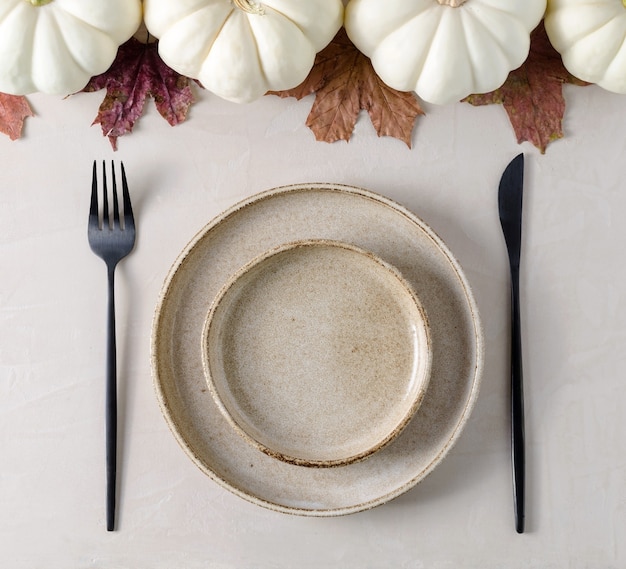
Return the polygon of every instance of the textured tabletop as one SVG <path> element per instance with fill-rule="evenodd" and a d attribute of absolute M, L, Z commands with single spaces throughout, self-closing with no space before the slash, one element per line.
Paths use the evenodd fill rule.
<path fill-rule="evenodd" d="M 36 117 L 28 120 L 21 141 L 0 136 L 0 560 L 6 569 L 128 568 L 185 569 L 353 569 L 473 567 L 483 569 L 622 567 L 626 566 L 626 355 L 626 244 L 624 155 L 626 150 L 626 99 L 594 87 L 566 87 L 565 138 L 550 145 L 544 155 L 527 142 L 519 146 L 501 106 L 427 105 L 414 131 L 412 150 L 399 140 L 377 137 L 370 122 L 362 118 L 350 143 L 318 143 L 304 124 L 312 101 L 268 97 L 241 107 L 201 91 L 187 123 L 171 128 L 151 105 L 131 136 L 120 138 L 115 153 L 92 120 L 102 96 L 82 93 L 69 101 L 46 95 L 29 96 Z M 269 511 L 230 493 L 200 471 L 178 445 L 159 409 L 151 377 L 150 340 L 154 310 L 168 270 L 187 243 L 213 217 L 244 198 L 278 185 L 326 181 L 357 186 L 384 194 L 415 212 L 447 243 L 465 271 L 480 309 L 486 345 L 484 375 L 479 398 L 463 434 L 441 465 L 420 484 L 393 501 L 369 511 L 336 518 L 311 519 Z M 105 532 L 104 434 L 105 266 L 89 250 L 86 233 L 92 160 L 112 158 L 125 161 L 138 227 L 137 249 L 117 269 L 120 443 L 118 532 Z M 517 535 L 514 530 L 508 419 L 508 352 L 509 302 L 507 257 L 498 219 L 497 188 L 502 170 L 519 151 L 526 154 L 526 175 L 521 287 L 526 398 L 527 486 L 527 534 Z"/>

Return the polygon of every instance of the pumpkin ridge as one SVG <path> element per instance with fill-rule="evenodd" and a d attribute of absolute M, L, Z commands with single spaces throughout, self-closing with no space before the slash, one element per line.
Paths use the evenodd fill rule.
<path fill-rule="evenodd" d="M 611 59 L 611 61 L 607 67 L 603 75 L 603 80 L 605 79 L 612 67 L 612 66 L 616 64 L 615 60 L 618 54 L 624 49 L 626 42 L 626 31 L 624 31 L 622 36 L 622 40 Z M 624 3 L 626 0 L 623 0 Z"/>
<path fill-rule="evenodd" d="M 587 31 L 586 31 L 585 35 L 580 37 L 580 39 L 584 38 L 589 37 L 604 29 L 605 27 L 610 25 L 612 23 L 613 19 L 613 18 L 607 20 L 600 25 L 594 28 Z"/>
<path fill-rule="evenodd" d="M 498 12 L 503 14 L 507 16 L 511 20 L 515 19 L 515 15 L 511 13 L 511 11 L 505 9 L 499 6 L 495 6 L 488 3 L 487 5 L 489 10 L 492 12 Z M 475 15 L 477 14 L 476 9 L 468 5 L 467 10 Z M 475 0 L 475 3 L 481 3 L 480 0 Z"/>
<path fill-rule="evenodd" d="M 260 71 L 267 90 L 268 81 L 267 74 L 264 67 L 263 62 L 260 56 L 258 42 L 254 30 L 249 21 L 248 14 L 253 15 L 260 15 L 262 14 L 250 13 L 248 12 L 243 15 L 245 18 L 246 24 L 248 27 L 250 35 L 254 43 L 256 56 L 259 68 Z M 233 14 L 235 11 L 233 9 Z"/>
<path fill-rule="evenodd" d="M 20 3 L 16 3 L 12 5 L 0 6 L 0 26 L 4 23 L 5 19 L 10 15 L 14 15 L 12 13 L 20 8 Z"/>
<path fill-rule="evenodd" d="M 499 40 L 496 34 L 493 33 L 491 26 L 487 25 L 484 20 L 480 17 L 480 11 L 472 10 L 470 6 L 461 16 L 474 22 L 480 29 L 480 34 L 488 37 L 492 40 L 494 45 L 498 46 L 499 51 L 490 50 L 497 56 L 501 56 L 500 61 L 504 60 L 505 67 L 508 67 L 510 62 L 506 48 Z M 482 58 L 480 53 L 475 54 L 468 50 L 468 57 L 472 64 L 471 67 L 472 83 L 475 87 L 479 87 L 480 82 L 476 74 L 476 69 L 480 68 L 480 64 Z M 503 10 L 497 10 L 510 20 L 510 25 L 516 25 L 515 19 L 511 18 L 510 13 Z M 492 86 L 481 87 L 481 91 L 488 90 L 492 90 Z M 466 24 L 463 27 L 464 34 L 467 35 Z M 464 45 L 469 45 L 466 41 Z"/>
<path fill-rule="evenodd" d="M 91 23 L 84 20 L 70 11 L 63 9 L 62 12 L 67 17 L 72 19 L 75 24 L 89 29 L 96 33 L 100 34 L 105 35 L 105 33 L 102 29 L 97 27 Z M 72 55 L 72 59 L 76 64 L 79 67 L 84 71 L 91 74 L 91 72 L 79 63 L 79 61 L 75 59 L 72 52 L 68 47 L 68 52 Z M 60 29 L 60 26 L 58 20 L 58 13 L 54 13 L 55 22 L 59 28 L 62 37 L 64 37 Z"/>
<path fill-rule="evenodd" d="M 128 18 L 122 23 L 118 22 L 115 26 L 107 25 L 107 22 L 99 20 L 92 21 L 94 18 L 86 17 L 77 6 L 76 2 L 63 3 L 59 2 L 53 10 L 58 11 L 73 18 L 75 22 L 80 22 L 83 26 L 96 31 L 109 37 L 119 45 L 130 39 L 139 28 L 141 21 L 141 2 L 139 3 L 138 20 Z M 109 4 L 118 4 L 117 7 L 111 7 L 112 10 L 119 9 L 119 0 L 114 1 Z M 133 5 L 136 0 L 125 0 L 129 5 Z"/>
<path fill-rule="evenodd" d="M 32 69 L 32 53 L 30 59 L 21 59 L 21 57 L 30 47 L 28 44 L 28 37 L 32 38 L 36 29 L 39 18 L 37 12 L 23 2 L 14 2 L 12 5 L 8 4 L 0 8 L 5 12 L 0 12 L 0 32 L 4 33 L 4 28 L 16 25 L 15 22 L 23 18 L 21 25 L 22 39 L 20 54 L 17 61 L 12 61 L 13 65 L 11 67 L 13 75 L 9 77 L 9 83 L 18 83 L 10 85 L 4 84 L 7 78 L 3 72 L 1 80 L 3 84 L 3 89 L 5 93 L 13 95 L 18 95 L 35 92 L 37 88 L 33 81 L 32 74 L 19 76 L 15 71 L 19 66 L 28 64 L 29 69 Z M 27 18 L 27 25 L 22 22 Z"/>
<path fill-rule="evenodd" d="M 105 33 L 105 30 L 102 29 L 83 19 L 64 7 L 60 9 L 63 13 L 65 15 L 72 18 L 75 23 L 78 23 L 83 26 L 100 33 Z M 55 19 L 57 18 L 57 14 L 55 11 Z"/>
<path fill-rule="evenodd" d="M 429 49 L 425 51 L 420 64 L 415 67 L 411 81 L 414 86 L 414 90 L 416 90 L 417 85 L 419 78 L 423 72 L 426 65 L 429 59 L 431 52 L 432 44 L 442 24 L 444 14 L 444 10 L 439 10 L 438 13 L 439 18 L 436 26 L 432 26 L 432 32 L 428 41 Z"/>
<path fill-rule="evenodd" d="M 472 17 L 472 12 L 470 11 L 464 10 L 460 12 L 460 17 L 462 21 L 461 28 L 463 36 L 463 45 L 466 46 L 465 55 L 469 64 L 470 78 L 472 90 L 478 85 L 478 79 L 476 75 L 476 61 L 473 53 L 469 46 L 470 46 L 468 38 L 467 23 L 468 19 L 473 22 L 477 22 L 478 20 Z"/>
<path fill-rule="evenodd" d="M 500 48 L 503 48 L 503 45 L 498 39 L 496 35 L 491 31 L 491 26 L 487 25 L 481 15 L 481 11 L 474 9 L 469 5 L 467 9 L 464 13 L 467 17 L 471 17 L 482 26 L 482 32 L 489 34 Z M 508 11 L 500 8 L 494 8 L 490 11 L 500 13 L 507 17 L 511 25 L 517 24 L 517 22 L 513 15 Z"/>
<path fill-rule="evenodd" d="M 284 13 L 277 9 L 271 6 L 264 5 L 265 10 L 269 10 L 274 13 L 287 20 L 301 32 L 303 36 L 308 37 L 305 30 L 294 20 Z"/>
<path fill-rule="evenodd" d="M 305 30 L 292 19 L 280 11 L 271 6 L 264 5 L 266 11 L 265 14 L 272 14 L 278 19 L 285 20 L 291 26 L 296 29 L 308 44 L 313 47 L 311 39 L 307 35 Z M 260 55 L 261 51 L 258 47 L 257 37 L 254 32 L 254 28 L 250 23 L 250 18 L 246 15 L 246 19 L 250 27 L 250 32 L 255 45 L 257 55 L 257 59 L 262 76 L 265 82 L 267 91 L 270 91 L 271 80 L 266 72 L 263 60 Z M 303 82 L 306 78 L 306 75 L 302 80 Z"/>
<path fill-rule="evenodd" d="M 600 32 L 609 25 L 613 23 L 613 19 L 609 19 L 601 24 L 601 25 L 589 31 L 576 42 L 572 43 L 571 45 L 567 46 L 566 51 L 572 48 L 574 44 L 583 39 L 590 38 Z M 611 63 L 615 57 L 620 50 L 623 45 L 624 39 L 622 39 L 622 42 L 618 48 L 612 53 L 611 58 Z M 603 78 L 606 74 L 606 69 L 603 76 Z"/>
<path fill-rule="evenodd" d="M 232 18 L 235 17 L 236 13 L 235 9 L 233 8 L 226 17 L 223 21 L 222 24 L 217 32 L 214 37 L 214 39 L 208 51 L 212 48 L 214 44 L 218 37 L 219 37 L 226 26 L 227 22 Z M 208 52 L 207 52 L 206 56 L 208 56 Z"/>
<path fill-rule="evenodd" d="M 222 32 L 228 21 L 235 13 L 235 9 L 233 7 L 222 23 L 219 29 L 215 34 L 213 40 L 210 44 L 206 46 L 206 50 L 202 53 L 202 60 L 206 61 L 215 43 Z M 199 9 L 191 12 L 184 17 L 185 19 L 195 14 L 204 10 L 204 7 Z"/>
<path fill-rule="evenodd" d="M 58 42 L 63 48 L 64 52 L 81 71 L 87 72 L 81 64 L 75 59 L 74 55 L 69 48 L 62 32 L 61 26 L 59 22 L 57 12 L 53 10 L 46 14 L 48 18 L 49 24 L 54 26 L 55 36 L 63 40 Z M 38 34 L 37 32 L 40 25 L 42 25 L 42 17 L 37 17 L 36 20 L 34 32 L 34 37 L 36 38 Z M 33 49 L 31 61 L 31 69 L 35 68 L 34 67 L 37 50 Z"/>
<path fill-rule="evenodd" d="M 91 76 L 92 74 L 75 56 L 65 39 L 59 20 L 59 12 L 56 11 L 52 12 L 52 16 L 58 36 L 63 39 L 63 44 L 68 55 L 76 66 L 85 73 Z M 101 30 L 80 19 L 72 13 L 63 10 L 63 15 L 72 19 L 75 23 L 89 28 L 101 34 Z"/>
<path fill-rule="evenodd" d="M 413 86 L 410 89 L 415 90 L 419 76 L 421 75 L 429 55 L 429 50 L 424 50 L 420 58 L 416 60 L 412 75 L 410 77 L 407 83 Z M 421 18 L 426 18 L 432 8 L 428 8 L 420 11 L 393 31 L 392 33 L 386 36 L 381 45 L 384 45 L 385 41 L 390 38 L 404 28 L 411 26 L 415 21 Z M 428 45 L 431 45 L 443 18 L 443 12 L 435 8 L 435 13 L 438 17 L 437 23 L 429 27 L 430 35 L 427 41 Z M 372 55 L 373 60 L 377 50 L 376 49 Z"/>

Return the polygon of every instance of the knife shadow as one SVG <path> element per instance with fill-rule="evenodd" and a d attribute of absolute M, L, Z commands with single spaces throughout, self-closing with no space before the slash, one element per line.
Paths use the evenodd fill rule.
<path fill-rule="evenodd" d="M 145 379 L 137 374 L 137 354 L 141 355 L 141 346 L 132 340 L 136 326 L 143 318 L 139 277 L 140 271 L 136 269 L 137 264 L 136 259 L 141 249 L 142 242 L 145 238 L 145 231 L 142 231 L 141 212 L 145 210 L 150 194 L 148 190 L 152 182 L 145 180 L 141 184 L 129 178 L 133 208 L 135 215 L 137 230 L 135 247 L 129 256 L 118 265 L 115 277 L 116 301 L 117 379 L 117 449 L 116 510 L 116 529 L 120 529 L 123 523 L 124 503 L 124 495 L 127 478 L 127 464 L 131 457 L 132 437 L 131 428 L 133 421 L 133 406 L 139 381 Z"/>
<path fill-rule="evenodd" d="M 409 491 L 389 503 L 386 507 L 408 512 L 407 508 L 418 511 L 419 507 L 458 500 L 461 508 L 463 497 L 472 492 L 488 493 L 487 488 L 502 491 L 492 498 L 502 504 L 503 511 L 511 514 L 501 520 L 503 524 L 510 523 L 512 536 L 515 532 L 512 489 L 510 433 L 510 341 L 508 333 L 510 329 L 510 298 L 508 261 L 504 241 L 499 231 L 496 203 L 494 199 L 493 222 L 498 229 L 497 237 L 502 241 L 496 245 L 491 234 L 476 238 L 459 229 L 454 220 L 438 217 L 437 226 L 448 228 L 448 234 L 441 232 L 445 241 L 458 256 L 467 276 L 478 305 L 485 337 L 484 369 L 479 395 L 472 413 L 458 440 L 445 459 L 422 481 Z M 541 506 L 538 496 L 540 476 L 537 446 L 531 443 L 535 439 L 532 409 L 526 404 L 526 533 L 536 532 Z M 522 338 L 523 346 L 528 346 L 530 314 L 527 300 L 531 290 L 534 303 L 544 307 L 554 306 L 553 299 L 540 297 L 549 293 L 549 287 L 545 287 L 535 278 L 530 282 L 524 264 L 524 251 L 522 251 L 521 293 Z M 534 390 L 532 385 L 541 383 L 541 377 L 532 378 L 531 357 L 527 350 L 522 354 L 525 363 L 526 401 Z M 459 232 L 449 236 L 450 230 Z"/>

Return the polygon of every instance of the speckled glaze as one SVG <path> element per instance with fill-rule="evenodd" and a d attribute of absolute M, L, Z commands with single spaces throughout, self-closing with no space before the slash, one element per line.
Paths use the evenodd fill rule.
<path fill-rule="evenodd" d="M 247 199 L 213 220 L 189 243 L 172 267 L 162 290 L 153 323 L 152 362 L 157 397 L 170 428 L 186 453 L 209 477 L 237 495 L 259 505 L 281 512 L 313 516 L 345 515 L 378 506 L 402 494 L 430 474 L 443 459 L 458 438 L 477 399 L 484 358 L 483 338 L 476 304 L 460 266 L 441 239 L 418 217 L 389 199 L 361 189 L 329 184 L 304 184 L 271 190 Z M 398 269 L 420 300 L 427 315 L 432 346 L 431 380 L 420 408 L 402 432 L 394 440 L 365 460 L 333 468 L 312 468 L 294 465 L 269 456 L 238 434 L 220 410 L 209 391 L 204 374 L 201 338 L 210 306 L 222 287 L 245 265 L 269 249 L 302 239 L 327 239 L 355 245 L 374 254 Z"/>
<path fill-rule="evenodd" d="M 280 460 L 301 466 L 326 467 L 343 465 L 363 459 L 382 448 L 402 431 L 421 403 L 429 381 L 431 354 L 425 311 L 409 285 L 398 271 L 371 253 L 346 243 L 326 240 L 302 240 L 270 249 L 242 268 L 220 291 L 210 309 L 202 339 L 204 363 L 208 386 L 222 412 L 239 433 L 264 452 Z"/>

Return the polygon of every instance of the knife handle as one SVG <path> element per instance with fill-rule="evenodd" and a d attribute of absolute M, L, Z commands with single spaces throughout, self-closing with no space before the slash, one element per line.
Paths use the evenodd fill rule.
<path fill-rule="evenodd" d="M 519 291 L 519 270 L 512 270 L 511 275 L 511 290 L 512 294 L 511 303 L 512 312 L 511 324 L 512 328 L 511 333 L 511 440 L 514 502 L 516 531 L 520 533 L 524 533 L 525 517 L 525 450 L 523 382 L 521 329 Z"/>

